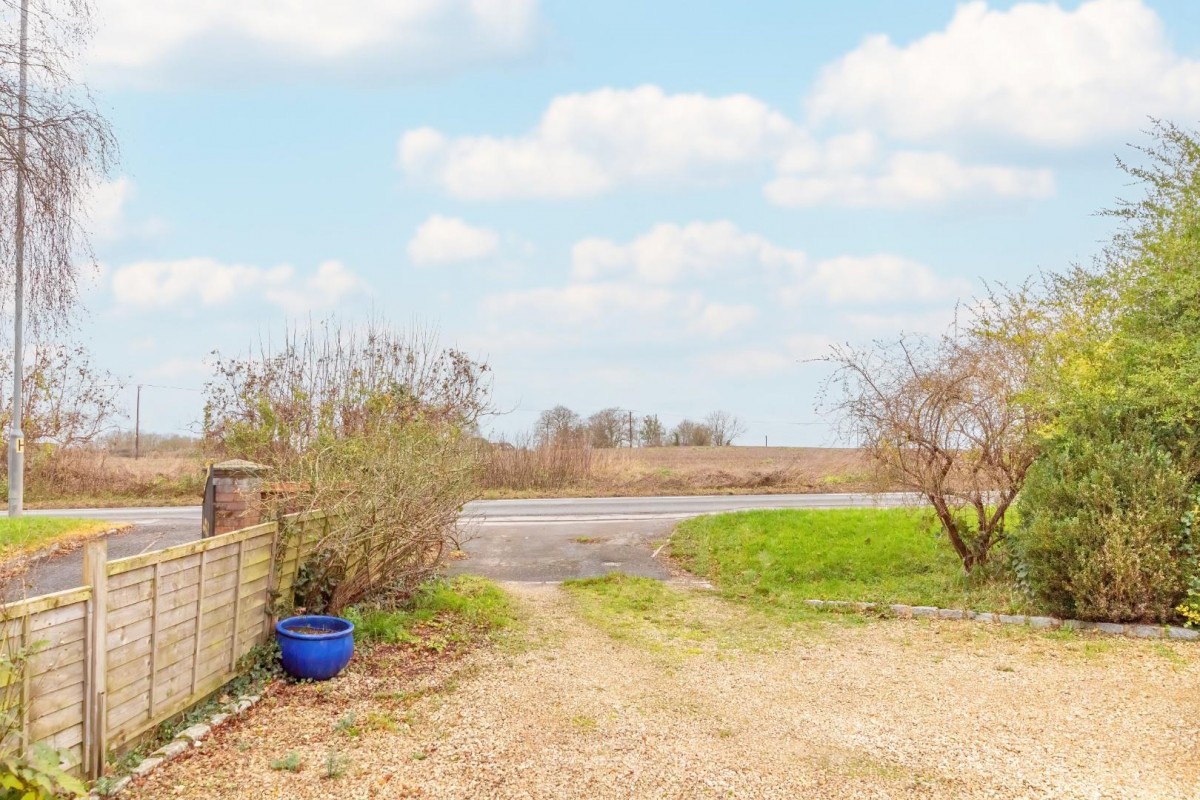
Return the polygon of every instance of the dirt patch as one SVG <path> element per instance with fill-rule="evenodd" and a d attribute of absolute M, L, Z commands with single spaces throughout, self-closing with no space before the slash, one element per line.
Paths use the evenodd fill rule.
<path fill-rule="evenodd" d="M 835 620 L 787 634 L 764 650 L 740 647 L 734 638 L 719 648 L 662 649 L 612 635 L 581 617 L 576 602 L 559 587 L 510 585 L 527 610 L 529 647 L 474 650 L 455 657 L 397 648 L 327 684 L 288 687 L 182 760 L 168 765 L 132 790 L 131 798 L 557 797 L 1076 798 L 1103 796 L 1129 798 L 1195 797 L 1200 780 L 1200 649 L 1188 645 L 1099 639 L 951 622 Z M 301 764 L 296 772 L 269 767 L 293 753 Z"/>

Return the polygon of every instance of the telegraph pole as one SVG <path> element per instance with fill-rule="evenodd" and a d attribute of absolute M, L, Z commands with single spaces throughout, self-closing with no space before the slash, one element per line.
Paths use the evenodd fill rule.
<path fill-rule="evenodd" d="M 21 0 L 20 11 L 17 170 L 15 178 L 15 199 L 14 252 L 15 274 L 13 398 L 9 440 L 8 465 L 8 517 L 20 517 L 23 510 L 23 478 L 24 454 L 22 381 L 23 376 L 25 215 L 24 180 L 27 154 L 26 131 L 27 104 L 28 36 L 28 0 Z"/>
<path fill-rule="evenodd" d="M 628 411 L 629 427 L 629 446 L 632 450 L 634 444 L 633 411 Z"/>
<path fill-rule="evenodd" d="M 139 457 L 140 445 L 140 398 L 142 387 L 140 383 L 136 388 L 135 421 L 135 437 L 134 458 L 136 461 Z"/>

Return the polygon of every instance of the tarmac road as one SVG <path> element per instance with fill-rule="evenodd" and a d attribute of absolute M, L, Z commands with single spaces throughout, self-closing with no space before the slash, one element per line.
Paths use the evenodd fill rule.
<path fill-rule="evenodd" d="M 615 571 L 660 578 L 669 577 L 666 565 L 656 552 L 669 534 L 674 521 L 704 514 L 753 509 L 890 507 L 917 504 L 920 498 L 907 494 L 782 494 L 774 495 L 746 495 L 485 500 L 468 503 L 462 514 L 462 546 L 467 558 L 450 562 L 447 572 L 480 574 L 499 580 L 541 582 L 596 576 Z M 109 558 L 116 559 L 200 538 L 200 506 L 177 507 L 34 510 L 28 515 L 89 518 L 132 523 L 130 530 L 109 537 Z M 82 574 L 82 553 L 78 551 L 46 560 L 30 569 L 23 592 L 29 596 L 78 587 Z M 16 587 L 8 587 L 7 594 L 11 597 Z"/>

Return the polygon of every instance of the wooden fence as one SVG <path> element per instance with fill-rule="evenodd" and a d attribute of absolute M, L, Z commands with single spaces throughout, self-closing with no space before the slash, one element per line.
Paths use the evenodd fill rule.
<path fill-rule="evenodd" d="M 207 697 L 237 675 L 238 660 L 273 634 L 273 594 L 288 598 L 304 555 L 326 522 L 322 515 L 309 512 L 203 540 L 109 562 L 104 541 L 90 542 L 85 553 L 83 587 L 0 606 L 5 641 L 10 653 L 34 649 L 16 685 L 6 695 L 20 707 L 19 746 L 26 749 L 40 742 L 66 752 L 88 778 L 101 774 L 108 751 L 118 749 Z"/>

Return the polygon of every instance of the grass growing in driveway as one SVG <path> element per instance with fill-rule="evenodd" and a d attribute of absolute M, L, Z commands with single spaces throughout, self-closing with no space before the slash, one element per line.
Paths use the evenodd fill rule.
<path fill-rule="evenodd" d="M 113 523 L 103 521 L 79 519 L 26 516 L 13 519 L 5 517 L 0 518 L 0 562 L 35 552 L 57 542 L 63 543 L 84 539 L 90 536 L 114 528 Z"/>
<path fill-rule="evenodd" d="M 733 650 L 765 651 L 774 649 L 782 643 L 785 632 L 771 616 L 730 602 L 707 591 L 675 587 L 656 579 L 612 573 L 603 577 L 564 581 L 563 588 L 572 596 L 576 608 L 584 619 L 614 638 L 662 655 L 676 656 Z"/>
<path fill-rule="evenodd" d="M 402 609 L 359 607 L 349 609 L 345 616 L 355 624 L 355 639 L 360 642 L 389 644 L 421 642 L 435 649 L 456 642 L 464 642 L 480 635 L 515 627 L 518 623 L 517 613 L 510 598 L 495 583 L 483 578 L 466 575 L 447 580 L 439 579 L 425 583 Z"/>
<path fill-rule="evenodd" d="M 679 524 L 670 542 L 674 556 L 690 571 L 710 578 L 724 593 L 782 610 L 801 609 L 805 599 L 829 599 L 922 605 L 995 611 L 1028 611 L 1027 601 L 1010 581 L 997 577 L 964 576 L 960 563 L 947 542 L 942 540 L 928 512 L 913 509 L 858 509 L 850 510 L 801 510 L 744 512 L 691 519 Z"/>

